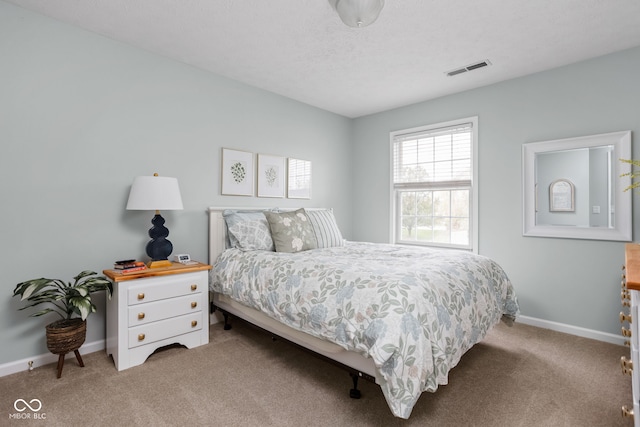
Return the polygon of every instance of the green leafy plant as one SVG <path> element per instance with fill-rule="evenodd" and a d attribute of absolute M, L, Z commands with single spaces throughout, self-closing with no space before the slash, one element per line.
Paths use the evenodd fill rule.
<path fill-rule="evenodd" d="M 97 276 L 96 272 L 85 270 L 73 278 L 73 282 L 66 283 L 59 279 L 42 278 L 30 280 L 17 284 L 13 292 L 13 296 L 20 296 L 22 301 L 26 300 L 29 304 L 19 309 L 22 310 L 42 304 L 49 304 L 49 307 L 29 315 L 33 317 L 41 316 L 54 311 L 64 319 L 71 319 L 78 316 L 84 321 L 90 313 L 96 312 L 96 307 L 91 298 L 91 293 L 105 290 L 110 299 L 113 290 L 112 283 L 103 276 Z"/>
<path fill-rule="evenodd" d="M 624 191 L 632 190 L 640 187 L 640 182 L 634 180 L 640 177 L 640 171 L 633 169 L 634 168 L 640 168 L 640 160 L 628 159 L 620 159 L 621 162 L 630 164 L 632 165 L 632 171 L 627 173 L 621 174 L 620 177 L 630 177 L 632 181 L 632 184 L 625 188 Z"/>

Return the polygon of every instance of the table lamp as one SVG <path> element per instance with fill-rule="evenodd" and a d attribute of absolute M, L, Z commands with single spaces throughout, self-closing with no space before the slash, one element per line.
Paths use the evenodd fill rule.
<path fill-rule="evenodd" d="M 154 268 L 172 266 L 168 258 L 173 249 L 172 243 L 166 239 L 170 231 L 164 226 L 165 220 L 160 214 L 160 210 L 182 210 L 183 206 L 177 178 L 170 177 L 160 177 L 156 172 L 153 176 L 140 176 L 135 178 L 131 188 L 126 208 L 128 210 L 155 210 L 155 215 L 151 221 L 153 225 L 149 231 L 150 240 L 146 246 L 146 253 L 151 259 L 148 268 Z"/>

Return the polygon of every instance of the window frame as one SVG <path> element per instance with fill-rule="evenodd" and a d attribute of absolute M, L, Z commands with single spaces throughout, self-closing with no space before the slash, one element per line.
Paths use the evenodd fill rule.
<path fill-rule="evenodd" d="M 473 116 L 454 120 L 390 132 L 390 177 L 390 241 L 392 244 L 459 249 L 478 253 L 478 125 L 478 116 Z M 413 185 L 411 189 L 407 188 L 395 188 L 394 181 L 395 168 L 394 145 L 396 139 L 405 135 L 434 132 L 439 129 L 459 126 L 471 123 L 471 177 L 470 192 L 469 245 L 464 245 L 445 243 L 409 241 L 401 240 L 398 235 L 401 228 L 397 222 L 399 220 L 400 196 L 402 191 L 423 189 L 427 190 L 452 189 L 452 182 L 428 183 L 423 186 Z"/>

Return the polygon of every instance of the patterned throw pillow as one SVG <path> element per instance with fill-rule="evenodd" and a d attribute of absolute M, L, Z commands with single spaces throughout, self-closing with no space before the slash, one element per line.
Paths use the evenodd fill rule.
<path fill-rule="evenodd" d="M 297 252 L 317 248 L 317 243 L 315 234 L 308 218 L 303 208 L 295 211 L 279 213 L 265 212 L 264 214 L 267 219 L 271 231 L 271 235 L 277 252 Z"/>
<path fill-rule="evenodd" d="M 266 219 L 265 214 L 261 211 L 246 211 L 224 210 L 223 216 L 227 225 L 230 246 L 246 251 L 253 250 L 259 250 L 274 251 L 274 244 L 270 234 L 269 225 Z"/>
<path fill-rule="evenodd" d="M 229 228 L 229 232 L 237 241 L 237 245 L 236 247 L 244 251 L 261 250 L 274 251 L 274 245 L 270 233 L 270 231 L 266 224 L 266 221 L 251 220 L 249 221 L 238 222 Z"/>
<path fill-rule="evenodd" d="M 331 209 L 320 209 L 316 210 L 305 210 L 315 234 L 318 248 L 324 248 L 340 246 L 344 246 L 344 240 L 340 230 L 337 224 L 333 213 Z"/>

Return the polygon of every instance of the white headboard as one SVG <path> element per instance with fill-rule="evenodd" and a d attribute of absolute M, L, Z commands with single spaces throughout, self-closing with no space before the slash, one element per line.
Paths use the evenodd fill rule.
<path fill-rule="evenodd" d="M 230 208 L 211 207 L 208 209 L 209 215 L 209 246 L 208 263 L 212 266 L 219 254 L 225 250 L 227 237 L 226 236 L 226 226 L 222 214 L 225 209 L 232 209 Z"/>

